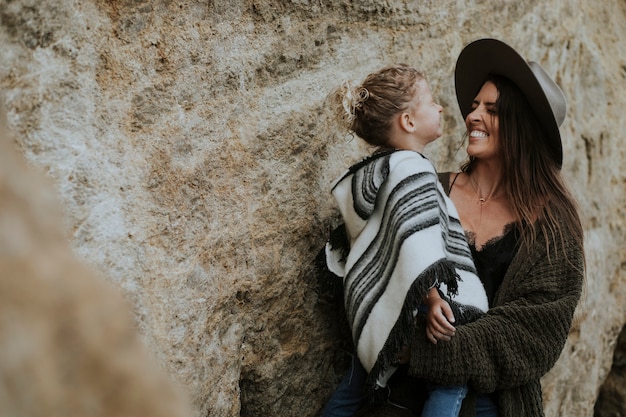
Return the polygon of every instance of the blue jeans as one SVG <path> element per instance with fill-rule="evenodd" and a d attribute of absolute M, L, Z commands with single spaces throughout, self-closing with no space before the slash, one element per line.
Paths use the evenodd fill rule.
<path fill-rule="evenodd" d="M 492 397 L 488 394 L 478 394 L 476 400 L 476 417 L 498 417 L 498 408 Z"/>
<path fill-rule="evenodd" d="M 457 417 L 460 411 L 461 405 L 468 391 L 468 386 L 449 386 L 433 385 L 429 390 L 429 395 L 426 401 L 422 412 L 421 417 Z M 498 417 L 498 412 L 497 405 L 490 394 L 478 394 L 476 398 L 476 417 Z"/>
<path fill-rule="evenodd" d="M 365 399 L 365 393 L 364 389 L 367 376 L 366 372 L 355 354 L 352 358 L 351 367 L 334 392 L 322 412 L 322 417 L 353 417 L 359 409 Z M 458 416 L 462 402 L 468 391 L 467 386 L 450 386 L 432 385 L 429 390 L 429 395 L 424 405 L 421 417 L 429 417 Z M 489 394 L 478 394 L 476 401 L 476 417 L 498 417 L 497 405 Z"/>
<path fill-rule="evenodd" d="M 458 417 L 463 400 L 467 394 L 469 388 L 465 385 L 457 386 L 451 386 L 433 385 L 429 387 L 429 392 L 421 416 L 424 417 Z"/>
<path fill-rule="evenodd" d="M 365 385 L 367 376 L 367 372 L 361 364 L 356 355 L 352 356 L 352 363 L 350 369 L 339 384 L 324 408 L 322 413 L 322 417 L 353 417 L 359 409 L 365 399 Z"/>

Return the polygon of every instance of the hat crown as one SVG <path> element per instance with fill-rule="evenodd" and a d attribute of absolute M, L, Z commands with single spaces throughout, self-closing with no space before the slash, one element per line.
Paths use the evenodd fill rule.
<path fill-rule="evenodd" d="M 558 126 L 561 126 L 565 118 L 567 105 L 566 99 L 564 94 L 560 88 L 545 71 L 539 64 L 533 61 L 528 61 L 528 65 L 535 76 L 548 100 L 549 104 Z"/>

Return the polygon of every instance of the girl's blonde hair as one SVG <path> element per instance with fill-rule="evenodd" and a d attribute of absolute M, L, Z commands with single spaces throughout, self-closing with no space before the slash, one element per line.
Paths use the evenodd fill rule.
<path fill-rule="evenodd" d="M 416 92 L 416 82 L 425 79 L 424 74 L 405 64 L 397 64 L 395 65 L 387 66 L 367 76 L 361 85 L 355 85 L 349 81 L 345 81 L 330 94 L 336 119 L 348 130 L 354 133 L 368 143 L 375 146 L 383 146 L 388 142 L 392 119 L 398 113 L 407 109 Z"/>

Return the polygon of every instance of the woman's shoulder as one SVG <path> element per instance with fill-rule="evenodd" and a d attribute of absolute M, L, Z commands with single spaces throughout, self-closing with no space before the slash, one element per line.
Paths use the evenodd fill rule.
<path fill-rule="evenodd" d="M 453 184 L 457 177 L 457 176 L 461 173 L 457 172 L 445 171 L 447 172 L 442 172 L 438 173 L 438 178 L 442 186 L 446 193 L 447 194 L 449 195 Z"/>

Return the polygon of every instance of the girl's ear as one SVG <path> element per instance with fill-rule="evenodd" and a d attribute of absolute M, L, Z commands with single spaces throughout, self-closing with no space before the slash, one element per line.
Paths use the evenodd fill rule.
<path fill-rule="evenodd" d="M 412 133 L 416 131 L 416 127 L 414 122 L 409 114 L 405 112 L 400 115 L 400 119 L 399 120 L 401 128 L 407 132 L 408 133 Z"/>

